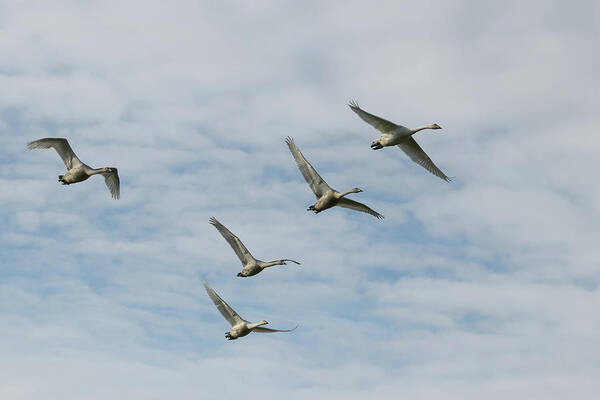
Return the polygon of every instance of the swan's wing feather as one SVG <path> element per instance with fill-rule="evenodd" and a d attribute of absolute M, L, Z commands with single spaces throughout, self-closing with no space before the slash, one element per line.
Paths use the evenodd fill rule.
<path fill-rule="evenodd" d="M 445 175 L 434 163 L 414 139 L 413 137 L 408 137 L 401 143 L 397 146 L 403 151 L 410 157 L 412 161 L 420 165 L 433 174 L 446 181 L 446 182 L 450 182 L 452 179 Z"/>
<path fill-rule="evenodd" d="M 229 244 L 236 254 L 240 260 L 243 266 L 250 262 L 254 261 L 254 258 L 238 237 L 230 231 L 214 217 L 211 217 L 209 221 L 221 234 Z"/>
<path fill-rule="evenodd" d="M 397 129 L 400 126 L 389 121 L 379 117 L 367 112 L 360 108 L 356 101 L 352 100 L 348 104 L 352 111 L 354 111 L 361 119 L 369 124 L 381 132 L 384 133 Z"/>
<path fill-rule="evenodd" d="M 105 183 L 111 194 L 111 197 L 118 200 L 120 197 L 120 181 L 117 168 L 111 168 L 111 172 L 106 173 L 102 173 L 105 179 Z"/>
<path fill-rule="evenodd" d="M 287 330 L 280 330 L 262 327 L 258 327 L 253 329 L 254 332 L 273 333 L 274 332 L 290 332 L 295 330 L 298 326 L 297 324 L 294 328 Z"/>
<path fill-rule="evenodd" d="M 338 201 L 337 205 L 341 207 L 350 209 L 367 213 L 374 216 L 379 219 L 383 219 L 385 217 L 378 213 L 367 206 L 359 202 L 343 197 Z"/>
<path fill-rule="evenodd" d="M 306 160 L 301 152 L 295 144 L 293 139 L 288 136 L 286 142 L 293 156 L 300 171 L 317 198 L 319 198 L 325 193 L 331 189 L 310 163 Z"/>
<path fill-rule="evenodd" d="M 207 293 L 219 311 L 228 322 L 233 326 L 243 321 L 243 319 L 210 287 L 206 281 L 203 283 Z"/>
<path fill-rule="evenodd" d="M 43 149 L 54 148 L 57 152 L 63 161 L 68 171 L 69 170 L 82 164 L 78 157 L 76 156 L 71 147 L 66 139 L 62 138 L 45 138 L 30 142 L 29 142 L 27 146 L 28 149 Z"/>

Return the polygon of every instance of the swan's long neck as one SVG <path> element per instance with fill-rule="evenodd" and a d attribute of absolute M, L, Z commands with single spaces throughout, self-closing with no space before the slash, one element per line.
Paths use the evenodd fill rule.
<path fill-rule="evenodd" d="M 265 262 L 260 266 L 263 268 L 265 268 L 278 265 L 282 265 L 282 260 L 274 260 L 276 261 Z"/>
<path fill-rule="evenodd" d="M 336 198 L 339 199 L 346 196 L 347 195 L 352 193 L 356 193 L 358 192 L 354 189 L 353 189 L 340 193 L 336 194 Z"/>
<path fill-rule="evenodd" d="M 106 168 L 86 168 L 86 172 L 88 176 L 90 176 L 101 173 L 106 172 Z"/>
<path fill-rule="evenodd" d="M 427 126 L 422 126 L 411 130 L 412 133 L 410 134 L 413 134 L 422 130 L 429 129 L 433 129 L 433 126 L 431 125 L 425 125 Z"/>
<path fill-rule="evenodd" d="M 248 328 L 251 329 L 253 329 L 263 325 L 267 325 L 268 323 L 266 321 L 262 321 L 254 324 L 248 324 Z"/>

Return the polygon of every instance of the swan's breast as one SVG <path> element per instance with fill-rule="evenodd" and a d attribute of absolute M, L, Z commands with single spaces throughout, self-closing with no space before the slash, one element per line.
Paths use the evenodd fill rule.
<path fill-rule="evenodd" d="M 408 129 L 404 127 L 400 127 L 395 130 L 388 133 L 382 134 L 379 142 L 384 146 L 393 146 L 398 144 L 404 139 L 409 136 L 413 133 Z"/>
<path fill-rule="evenodd" d="M 73 168 L 66 173 L 63 178 L 66 182 L 70 183 L 74 183 L 83 181 L 89 178 L 89 176 L 85 171 L 83 167 L 75 167 L 77 168 Z"/>
<path fill-rule="evenodd" d="M 242 272 L 247 276 L 251 276 L 255 275 L 259 272 L 261 271 L 261 267 L 254 262 L 248 264 L 243 267 Z"/>
<path fill-rule="evenodd" d="M 232 327 L 230 333 L 232 336 L 239 337 L 244 336 L 250 333 L 251 331 L 245 322 L 236 325 Z"/>
<path fill-rule="evenodd" d="M 321 197 L 318 200 L 315 204 L 315 209 L 319 210 L 323 210 L 331 207 L 334 205 L 334 201 L 335 199 L 333 191 L 329 190 Z"/>

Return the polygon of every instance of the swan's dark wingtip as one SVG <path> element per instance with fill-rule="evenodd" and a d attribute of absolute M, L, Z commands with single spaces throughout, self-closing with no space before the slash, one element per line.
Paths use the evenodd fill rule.
<path fill-rule="evenodd" d="M 369 213 L 378 219 L 383 219 L 385 218 L 384 215 L 378 213 L 374 211 L 372 212 L 374 213 Z"/>

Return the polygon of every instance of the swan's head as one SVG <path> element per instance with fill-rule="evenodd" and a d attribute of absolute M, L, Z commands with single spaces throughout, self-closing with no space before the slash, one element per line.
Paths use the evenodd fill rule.
<path fill-rule="evenodd" d="M 102 172 L 109 173 L 117 173 L 117 168 L 113 167 L 104 167 L 103 169 L 104 171 Z"/>
<path fill-rule="evenodd" d="M 354 188 L 350 191 L 353 193 L 358 193 L 363 192 L 363 190 L 359 188 Z"/>
<path fill-rule="evenodd" d="M 265 320 L 263 320 L 258 324 L 261 325 L 266 325 L 269 323 Z"/>
<path fill-rule="evenodd" d="M 435 123 L 431 125 L 431 129 L 443 129 L 437 124 Z"/>

